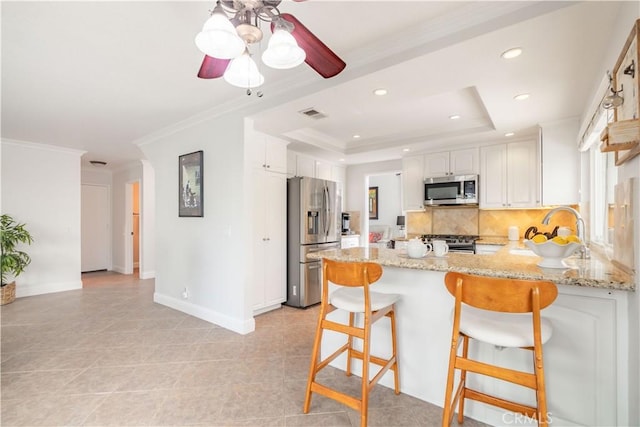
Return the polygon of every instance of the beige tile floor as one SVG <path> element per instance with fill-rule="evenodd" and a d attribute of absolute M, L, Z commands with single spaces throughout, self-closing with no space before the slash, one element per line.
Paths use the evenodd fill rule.
<path fill-rule="evenodd" d="M 359 414 L 323 396 L 314 395 L 310 414 L 301 414 L 317 308 L 302 310 L 287 307 L 256 317 L 256 332 L 243 336 L 152 302 L 154 280 L 139 280 L 136 275 L 127 276 L 108 272 L 82 275 L 85 289 L 19 299 L 1 308 L 1 426 L 146 426 L 198 425 L 203 426 L 359 426 Z M 371 397 L 369 414 L 371 426 L 434 426 L 440 424 L 441 409 L 404 394 L 397 396 L 388 388 L 377 386 Z M 358 394 L 358 378 L 328 367 L 323 375 L 327 384 Z M 473 420 L 467 420 L 465 426 L 478 426 Z"/>

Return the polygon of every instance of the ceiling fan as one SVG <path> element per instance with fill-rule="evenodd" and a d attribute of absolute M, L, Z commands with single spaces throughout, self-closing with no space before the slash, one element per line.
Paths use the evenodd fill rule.
<path fill-rule="evenodd" d="M 269 23 L 272 34 L 268 48 L 262 53 L 262 62 L 272 68 L 283 69 L 292 68 L 304 62 L 326 79 L 338 74 L 346 67 L 346 63 L 340 58 L 298 20 L 292 14 L 282 13 L 277 9 L 282 0 L 218 0 L 216 6 L 195 40 L 197 46 L 205 55 L 198 74 L 198 78 L 209 79 L 223 77 L 229 83 L 235 86 L 246 88 L 250 95 L 250 89 L 261 85 L 264 80 L 250 54 L 248 46 L 261 40 L 263 35 L 260 25 L 263 21 Z M 230 20 L 227 16 L 227 12 L 233 15 Z"/>

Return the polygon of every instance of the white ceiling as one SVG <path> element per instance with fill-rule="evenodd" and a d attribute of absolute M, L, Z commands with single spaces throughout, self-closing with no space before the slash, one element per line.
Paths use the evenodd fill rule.
<path fill-rule="evenodd" d="M 266 79 L 262 97 L 245 95 L 245 90 L 229 86 L 222 79 L 204 80 L 195 77 L 203 57 L 192 40 L 205 21 L 214 2 L 2 2 L 2 138 L 51 144 L 88 151 L 83 160 L 106 160 L 113 169 L 143 156 L 136 145 L 180 123 L 234 111 L 254 118 L 257 128 L 291 141 L 291 148 L 349 164 L 402 157 L 405 147 L 415 151 L 504 138 L 504 132 L 533 133 L 537 124 L 581 115 L 597 82 L 608 36 L 619 9 L 617 2 L 524 2 L 340 1 L 310 0 L 306 2 L 283 1 L 279 9 L 294 15 L 348 63 L 342 74 L 326 81 L 305 65 L 292 70 L 261 69 Z M 519 58 L 507 61 L 498 56 L 505 50 L 517 45 L 525 50 Z M 312 107 L 328 116 L 318 120 L 301 115 L 298 111 Z M 378 98 L 371 93 L 377 87 L 387 88 L 390 94 Z M 513 96 L 526 91 L 532 95 L 525 101 L 514 101 Z M 449 120 L 451 114 L 460 114 L 460 120 Z"/>

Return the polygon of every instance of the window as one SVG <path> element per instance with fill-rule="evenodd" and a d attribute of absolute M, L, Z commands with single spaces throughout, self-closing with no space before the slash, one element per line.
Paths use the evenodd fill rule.
<path fill-rule="evenodd" d="M 591 195 L 590 215 L 591 219 L 590 224 L 590 241 L 602 245 L 606 248 L 610 249 L 613 242 L 613 234 L 614 218 L 613 214 L 614 196 L 614 189 L 617 182 L 617 171 L 615 165 L 615 152 L 600 152 L 599 136 L 606 123 L 612 118 L 612 112 L 609 110 L 602 116 L 593 132 L 593 136 L 598 143 L 593 144 L 590 149 L 590 173 Z"/>

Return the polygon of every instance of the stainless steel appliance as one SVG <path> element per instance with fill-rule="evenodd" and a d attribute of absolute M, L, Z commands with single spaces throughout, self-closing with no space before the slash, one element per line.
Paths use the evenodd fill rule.
<path fill-rule="evenodd" d="M 458 176 L 449 176 L 433 178 L 426 178 L 424 182 L 424 205 L 430 206 L 447 205 L 478 205 L 478 175 L 460 175 Z"/>
<path fill-rule="evenodd" d="M 320 302 L 321 294 L 321 262 L 317 260 L 306 260 L 306 254 L 327 249 L 338 249 L 340 245 L 340 214 L 338 207 L 336 194 L 337 186 L 335 182 L 307 177 L 296 177 L 287 179 L 287 305 L 297 307 L 306 307 Z"/>
<path fill-rule="evenodd" d="M 350 214 L 348 213 L 343 212 L 341 215 L 341 232 L 344 234 L 349 234 L 350 230 Z"/>
<path fill-rule="evenodd" d="M 473 235 L 447 235 L 428 234 L 420 236 L 424 243 L 432 243 L 433 240 L 445 240 L 449 248 L 449 252 L 466 253 L 475 253 L 475 241 L 480 237 Z"/>

